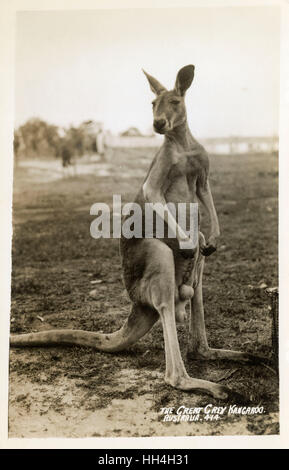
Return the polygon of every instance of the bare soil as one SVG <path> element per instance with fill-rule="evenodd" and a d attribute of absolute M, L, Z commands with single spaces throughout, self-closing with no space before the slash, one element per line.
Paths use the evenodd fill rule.
<path fill-rule="evenodd" d="M 159 414 L 161 407 L 204 406 L 209 403 L 225 405 L 204 394 L 180 392 L 169 387 L 163 381 L 165 362 L 161 325 L 157 324 L 149 334 L 128 351 L 112 355 L 85 348 L 73 347 L 14 349 L 10 351 L 9 437 L 96 437 L 278 434 L 279 430 L 279 401 L 278 376 L 272 365 L 243 365 L 234 363 L 188 361 L 186 357 L 187 326 L 178 327 L 179 338 L 187 369 L 191 376 L 219 382 L 243 394 L 255 406 L 264 406 L 265 414 L 249 416 L 226 416 L 217 422 L 164 423 Z M 112 194 L 121 194 L 123 203 L 133 200 L 153 156 L 155 149 L 116 149 L 104 171 L 101 162 L 99 172 L 95 161 L 90 171 L 63 178 L 45 177 L 27 167 L 15 167 L 13 219 L 14 223 L 11 322 L 11 332 L 15 334 L 53 328 L 72 328 L 108 332 L 118 329 L 129 313 L 129 300 L 123 286 L 118 250 L 118 240 L 108 239 L 94 240 L 90 235 L 90 206 L 96 202 L 112 203 Z M 277 285 L 277 202 L 278 164 L 276 155 L 211 156 L 211 184 L 222 232 L 219 250 L 207 260 L 204 277 L 204 299 L 208 337 L 211 346 L 243 350 L 270 358 L 272 354 L 270 302 L 264 291 L 264 285 L 271 287 Z M 89 295 L 92 289 L 96 289 L 96 297 Z"/>

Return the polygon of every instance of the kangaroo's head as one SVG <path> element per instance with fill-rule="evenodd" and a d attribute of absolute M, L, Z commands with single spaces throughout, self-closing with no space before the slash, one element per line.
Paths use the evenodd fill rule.
<path fill-rule="evenodd" d="M 144 71 L 150 85 L 150 87 L 156 97 L 152 103 L 153 107 L 153 119 L 154 117 L 153 125 L 156 132 L 160 134 L 166 134 L 182 124 L 186 122 L 186 111 L 184 99 L 185 93 L 192 83 L 194 76 L 194 65 L 188 65 L 179 70 L 176 80 L 174 90 L 169 91 L 153 77 Z"/>

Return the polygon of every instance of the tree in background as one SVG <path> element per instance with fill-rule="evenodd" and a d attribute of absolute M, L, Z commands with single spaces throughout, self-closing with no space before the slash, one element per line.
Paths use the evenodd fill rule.
<path fill-rule="evenodd" d="M 58 126 L 49 124 L 38 118 L 31 118 L 24 124 L 14 131 L 14 151 L 15 159 L 26 158 L 63 158 L 64 148 L 68 149 L 71 156 L 80 157 L 86 153 L 91 154 L 96 152 L 96 138 L 87 131 L 87 122 L 82 123 L 79 127 L 75 127 L 71 126 L 67 129 L 58 128 Z"/>
<path fill-rule="evenodd" d="M 14 150 L 18 155 L 18 157 L 35 158 L 45 158 L 53 156 L 57 158 L 59 149 L 59 139 L 60 139 L 57 126 L 49 124 L 42 120 L 37 118 L 34 118 L 29 120 L 23 125 L 18 128 L 14 133 Z M 22 145 L 18 144 L 21 140 Z"/>

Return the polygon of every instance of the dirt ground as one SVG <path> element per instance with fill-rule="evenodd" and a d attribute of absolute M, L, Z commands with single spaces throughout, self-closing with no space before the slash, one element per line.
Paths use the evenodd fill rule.
<path fill-rule="evenodd" d="M 112 355 L 81 347 L 61 347 L 16 349 L 10 350 L 10 386 L 9 437 L 91 437 L 229 435 L 277 434 L 279 430 L 279 404 L 278 375 L 270 364 L 250 366 L 233 363 L 189 361 L 186 357 L 187 326 L 178 327 L 182 353 L 191 376 L 219 382 L 241 393 L 255 406 L 264 406 L 264 414 L 245 416 L 226 415 L 218 421 L 180 422 L 163 422 L 160 413 L 161 407 L 201 407 L 209 404 L 230 406 L 232 402 L 222 403 L 204 394 L 180 392 L 169 387 L 163 381 L 165 362 L 161 325 L 157 324 L 149 334 L 128 351 Z M 41 169 L 28 166 L 15 168 L 14 189 L 14 213 L 11 330 L 13 334 L 56 328 L 72 328 L 108 332 L 118 329 L 129 314 L 129 301 L 123 286 L 118 251 L 118 240 L 108 239 L 94 240 L 90 235 L 90 225 L 94 217 L 90 215 L 90 206 L 96 202 L 112 203 L 112 194 L 121 194 L 123 203 L 133 200 L 155 150 L 143 149 L 115 149 L 109 163 L 93 163 L 92 170 L 64 178 L 55 178 Z M 272 356 L 270 302 L 263 289 L 277 285 L 277 155 L 211 156 L 211 184 L 222 232 L 219 250 L 207 260 L 204 277 L 204 299 L 208 337 L 211 346 L 243 350 L 268 357 Z"/>

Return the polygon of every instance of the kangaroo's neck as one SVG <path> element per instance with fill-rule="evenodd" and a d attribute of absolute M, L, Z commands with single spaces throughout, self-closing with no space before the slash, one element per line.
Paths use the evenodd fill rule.
<path fill-rule="evenodd" d="M 170 131 L 165 135 L 164 145 L 167 146 L 172 146 L 176 147 L 178 151 L 186 151 L 190 150 L 191 147 L 194 140 L 189 128 L 186 120 L 184 123 Z"/>

